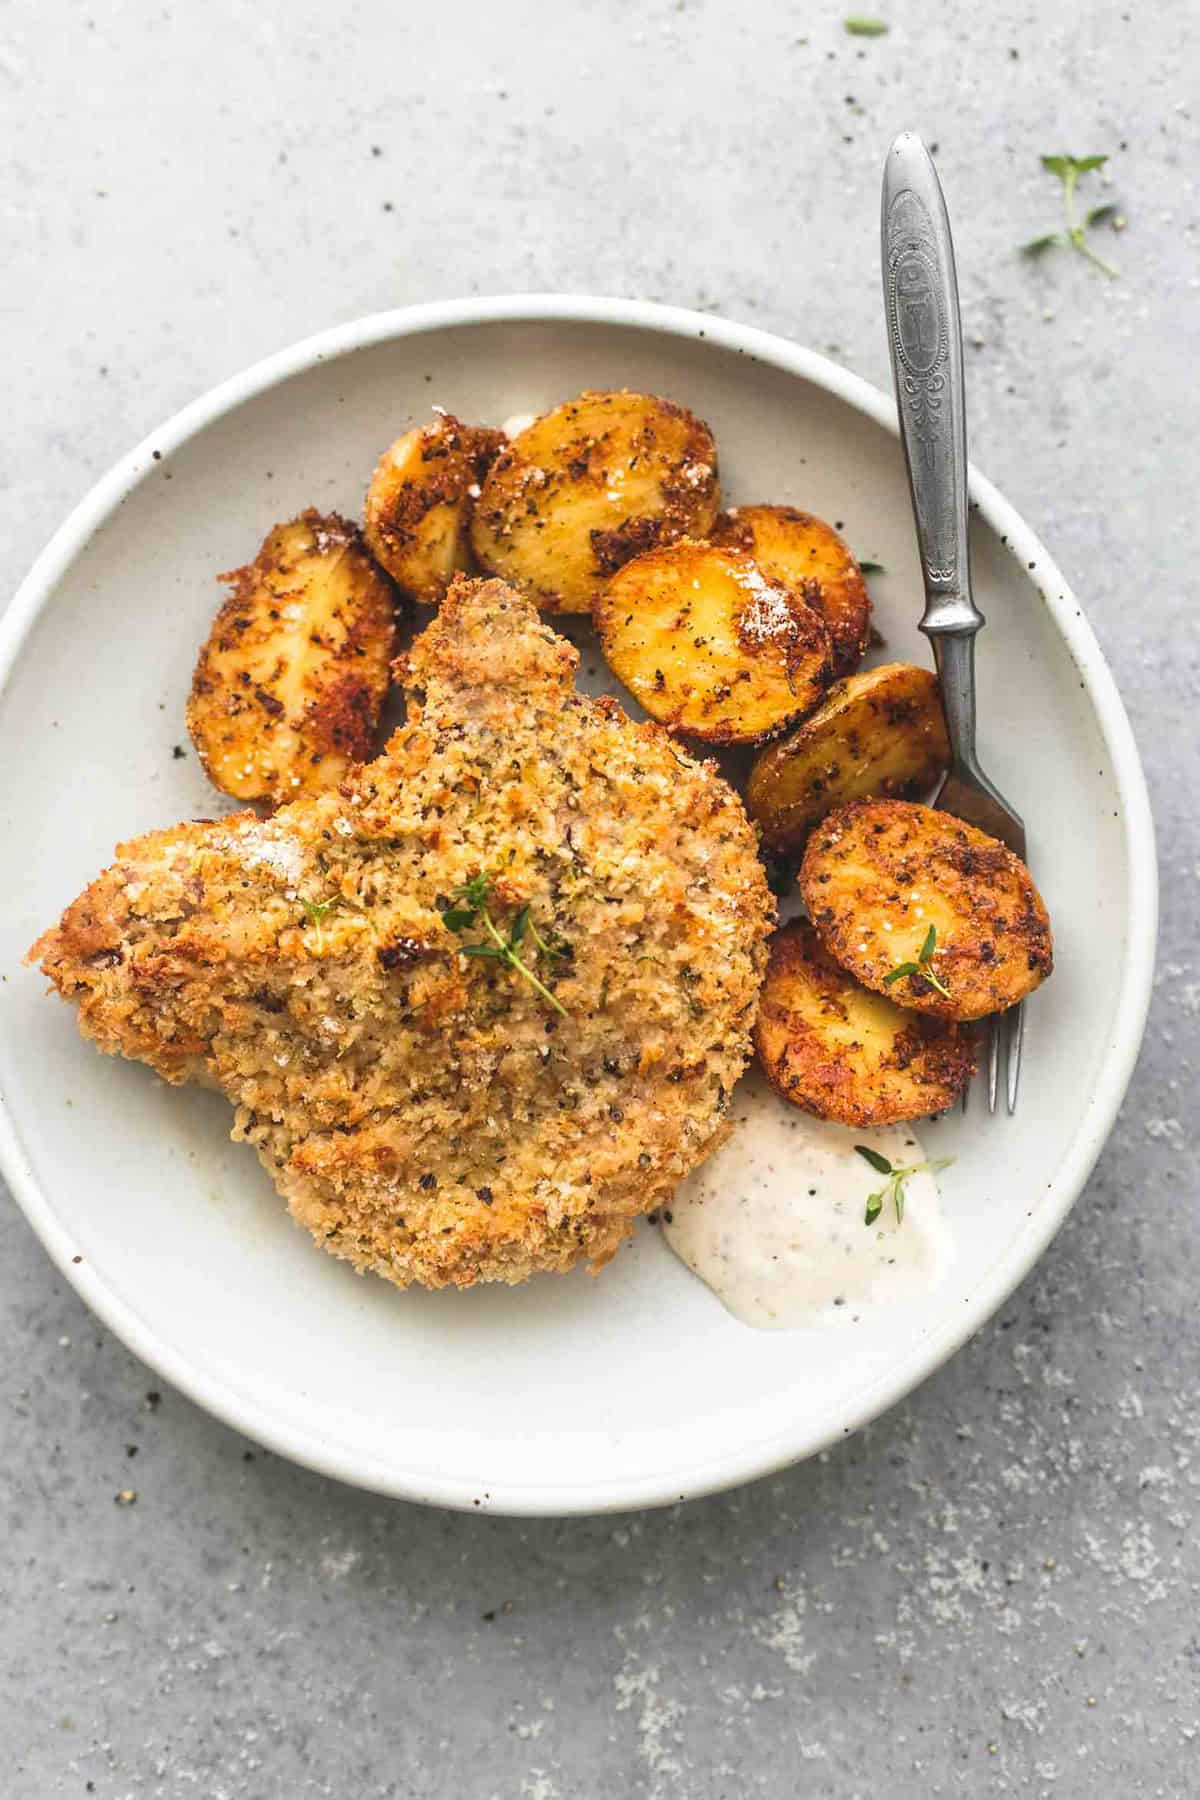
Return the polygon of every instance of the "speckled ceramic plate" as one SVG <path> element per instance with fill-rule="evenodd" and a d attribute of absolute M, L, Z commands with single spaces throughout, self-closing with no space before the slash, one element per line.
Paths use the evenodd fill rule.
<path fill-rule="evenodd" d="M 56 1263 L 105 1322 L 167 1381 L 275 1451 L 369 1489 L 453 1506 L 551 1515 L 661 1503 L 730 1485 L 808 1455 L 879 1414 L 945 1360 L 994 1310 L 1037 1259 L 1081 1189 L 1114 1119 L 1138 1050 L 1151 976 L 1157 898 L 1151 820 L 1137 753 L 1109 671 L 1070 591 L 1035 536 L 981 477 L 973 478 L 975 587 L 990 624 L 979 644 L 982 761 L 1028 819 L 1031 862 L 1056 922 L 1057 973 L 1031 1003 L 1021 1111 L 1014 1121 L 976 1114 L 939 1124 L 938 1151 L 957 1158 L 942 1180 L 956 1257 L 935 1292 L 843 1331 L 756 1332 L 735 1322 L 645 1226 L 602 1277 L 541 1278 L 521 1289 L 402 1294 L 320 1255 L 291 1223 L 249 1149 L 228 1142 L 228 1106 L 217 1096 L 169 1089 L 142 1069 L 98 1056 L 20 958 L 36 934 L 107 860 L 117 839 L 215 809 L 194 758 L 174 759 L 192 663 L 217 601 L 214 572 L 242 563 L 271 523 L 310 504 L 356 513 L 379 449 L 434 402 L 491 422 L 594 386 L 657 390 L 688 404 L 715 428 L 729 497 L 796 502 L 843 524 L 852 546 L 888 569 L 873 585 L 890 655 L 925 660 L 909 505 L 890 401 L 822 358 L 760 332 L 703 316 L 623 301 L 524 297 L 413 308 L 340 328 L 269 359 L 190 406 L 123 460 L 73 512 L 41 557 L 3 621 L 0 768 L 4 769 L 0 1152 L 14 1192 Z"/>

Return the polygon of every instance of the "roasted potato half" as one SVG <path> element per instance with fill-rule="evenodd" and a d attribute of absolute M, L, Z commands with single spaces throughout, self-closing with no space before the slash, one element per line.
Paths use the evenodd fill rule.
<path fill-rule="evenodd" d="M 863 984 L 905 1006 L 949 1019 L 969 1020 L 1006 1009 L 1037 987 L 1052 970 L 1052 939 L 1046 908 L 1025 865 L 1000 842 L 947 813 L 899 800 L 863 800 L 830 813 L 811 833 L 799 874 L 800 889 L 817 932 L 828 953 Z"/>
<path fill-rule="evenodd" d="M 489 466 L 506 439 L 501 431 L 466 425 L 448 413 L 402 435 L 383 454 L 372 477 L 364 506 L 364 534 L 373 556 L 399 586 L 417 600 L 438 605 L 455 573 L 470 568 L 468 520 Z"/>
<path fill-rule="evenodd" d="M 851 672 L 861 661 L 870 640 L 871 601 L 860 568 L 839 533 L 823 520 L 793 507 L 781 505 L 756 505 L 731 508 L 720 515 L 710 535 L 712 541 L 741 549 L 752 555 L 769 579 L 797 588 L 825 620 L 832 641 L 835 675 Z"/>
<path fill-rule="evenodd" d="M 187 708 L 187 726 L 204 768 L 216 786 L 231 797 L 280 802 L 336 786 L 350 767 L 372 755 L 381 707 L 388 688 L 394 632 L 394 600 L 391 585 L 369 557 L 357 528 L 342 518 L 311 510 L 272 529 L 253 562 L 220 578 L 231 586 L 198 658 Z"/>
<path fill-rule="evenodd" d="M 793 589 L 767 580 L 751 557 L 735 550 L 686 541 L 641 555 L 618 572 L 596 603 L 594 617 L 603 652 L 610 667 L 652 717 L 671 728 L 711 743 L 744 743 L 758 741 L 814 707 L 831 679 L 829 638 L 822 619 Z"/>
<path fill-rule="evenodd" d="M 772 940 L 755 1033 L 757 1055 L 771 1083 L 785 1099 L 817 1117 L 868 1128 L 921 1117 L 950 1108 L 974 1074 L 974 1047 L 970 1036 L 956 1024 L 904 1010 L 889 999 L 862 987 L 827 955 L 810 923 L 798 919 L 784 927 Z"/>
<path fill-rule="evenodd" d="M 481 567 L 526 588 L 545 608 L 568 612 L 588 612 L 609 577 L 637 554 L 688 535 L 702 537 L 713 523 L 719 504 L 716 447 L 708 427 L 686 410 L 661 398 L 626 392 L 586 392 L 522 429 L 492 465 L 471 522 L 471 543 Z"/>
<path fill-rule="evenodd" d="M 852 674 L 833 684 L 819 707 L 785 738 L 766 747 L 751 770 L 746 793 L 747 808 L 769 848 L 783 851 L 800 847 L 815 822 L 837 806 L 866 797 L 912 797 L 925 794 L 948 765 L 950 752 L 935 674 L 915 665 L 894 663 Z"/>

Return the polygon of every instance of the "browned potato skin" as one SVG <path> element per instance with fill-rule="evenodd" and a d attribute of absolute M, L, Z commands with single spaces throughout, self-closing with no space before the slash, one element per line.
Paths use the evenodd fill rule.
<path fill-rule="evenodd" d="M 187 708 L 188 729 L 207 775 L 219 789 L 235 798 L 281 802 L 337 786 L 352 766 L 372 756 L 382 703 L 388 689 L 395 620 L 393 589 L 368 555 L 357 527 L 339 516 L 311 510 L 272 529 L 252 563 L 219 578 L 231 586 L 197 661 Z"/>
<path fill-rule="evenodd" d="M 831 634 L 835 674 L 843 675 L 858 667 L 871 639 L 871 602 L 864 578 L 847 545 L 834 528 L 814 515 L 784 504 L 733 507 L 720 515 L 710 535 L 711 541 L 736 547 L 752 555 L 768 578 L 800 588 L 806 601 L 822 615 Z"/>
<path fill-rule="evenodd" d="M 797 919 L 780 930 L 772 940 L 755 1033 L 756 1051 L 767 1077 L 782 1097 L 816 1117 L 859 1127 L 882 1126 L 946 1110 L 955 1102 L 975 1071 L 972 1038 L 958 1026 L 908 1011 L 860 986 L 826 954 L 811 923 Z"/>
<path fill-rule="evenodd" d="M 686 541 L 638 556 L 615 575 L 595 607 L 594 618 L 606 661 L 648 713 L 668 728 L 714 744 L 756 743 L 817 704 L 832 677 L 828 634 L 818 614 L 791 589 L 767 582 L 754 560 L 736 550 Z"/>
<path fill-rule="evenodd" d="M 364 534 L 371 553 L 397 584 L 415 599 L 428 604 L 439 604 L 455 574 L 471 567 L 468 529 L 471 510 L 492 461 L 506 440 L 501 431 L 466 425 L 447 412 L 398 438 L 381 457 L 370 483 L 364 507 Z"/>
<path fill-rule="evenodd" d="M 815 928 L 828 953 L 863 984 L 909 1008 L 948 1019 L 970 1020 L 1009 1008 L 1039 986 L 1052 970 L 1052 937 L 1045 905 L 1025 865 L 1000 842 L 945 812 L 898 800 L 865 800 L 831 812 L 810 836 L 799 874 L 799 886 Z M 930 926 L 937 928 L 933 970 L 950 994 L 948 999 L 920 975 L 902 977 L 889 986 L 885 977 L 900 964 L 917 960 Z"/>
<path fill-rule="evenodd" d="M 492 465 L 471 522 L 471 543 L 481 567 L 528 590 L 541 606 L 556 611 L 587 613 L 611 575 L 631 559 L 654 546 L 708 533 L 720 505 L 715 442 L 708 427 L 682 407 L 658 397 L 627 392 L 588 392 L 542 416 L 517 435 Z"/>
<path fill-rule="evenodd" d="M 950 753 L 936 675 L 918 666 L 895 663 L 852 674 L 833 684 L 820 706 L 787 737 L 769 745 L 757 759 L 749 777 L 745 801 L 767 847 L 784 852 L 801 846 L 815 822 L 837 806 L 868 797 L 909 798 L 928 793 L 949 762 Z"/>

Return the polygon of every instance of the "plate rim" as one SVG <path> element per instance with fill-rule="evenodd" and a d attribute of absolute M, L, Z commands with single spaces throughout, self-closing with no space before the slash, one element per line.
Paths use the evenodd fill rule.
<path fill-rule="evenodd" d="M 1152 814 L 1140 755 L 1114 677 L 1070 587 L 1039 538 L 995 487 L 971 466 L 969 498 L 1015 562 L 1038 567 L 1037 590 L 1080 673 L 1109 754 L 1128 852 L 1127 933 L 1113 1030 L 1089 1104 L 1036 1212 L 956 1315 L 916 1344 L 901 1373 L 889 1373 L 868 1386 L 837 1426 L 780 1428 L 761 1440 L 680 1471 L 561 1484 L 505 1482 L 485 1492 L 467 1481 L 404 1468 L 322 1441 L 321 1434 L 274 1419 L 270 1409 L 176 1350 L 86 1264 L 73 1263 L 74 1247 L 28 1162 L 6 1100 L 0 1093 L 0 1168 L 25 1216 L 62 1275 L 110 1330 L 161 1377 L 199 1406 L 276 1454 L 350 1485 L 392 1497 L 471 1512 L 558 1517 L 670 1504 L 730 1488 L 805 1459 L 860 1429 L 913 1391 L 980 1329 L 1037 1262 L 1073 1207 L 1111 1131 L 1140 1050 L 1152 988 L 1158 918 L 1158 882 Z M 317 365 L 390 340 L 479 323 L 575 323 L 647 330 L 734 351 L 811 382 L 897 436 L 895 404 L 871 383 L 817 353 L 757 327 L 684 308 L 614 297 L 546 293 L 454 298 L 375 313 L 310 335 L 248 366 L 180 409 L 116 462 L 74 506 L 35 561 L 0 621 L 0 695 L 9 685 L 26 639 L 64 574 L 95 533 L 162 458 L 242 403 Z"/>

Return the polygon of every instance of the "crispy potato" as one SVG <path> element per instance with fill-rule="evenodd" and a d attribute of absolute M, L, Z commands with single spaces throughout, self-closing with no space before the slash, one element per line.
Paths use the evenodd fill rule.
<path fill-rule="evenodd" d="M 1037 987 L 1052 970 L 1052 939 L 1046 908 L 1025 865 L 1001 843 L 949 814 L 900 800 L 863 800 L 830 813 L 810 836 L 799 875 L 800 890 L 822 943 L 835 960 L 867 986 L 911 1008 L 951 1019 L 969 1020 L 1006 1009 Z M 922 972 L 887 979 L 904 964 L 921 964 Z M 931 930 L 935 936 L 929 957 L 922 957 Z"/>
<path fill-rule="evenodd" d="M 224 792 L 240 799 L 266 799 L 276 803 L 336 786 L 352 765 L 371 756 L 380 712 L 388 687 L 394 632 L 393 588 L 368 556 L 357 528 L 340 517 L 310 509 L 297 518 L 274 527 L 251 564 L 221 577 L 231 588 L 197 660 L 187 711 L 188 730 L 209 778 Z"/>
<path fill-rule="evenodd" d="M 769 849 L 786 850 L 799 847 L 815 822 L 837 806 L 865 797 L 915 797 L 928 792 L 949 762 L 949 747 L 936 676 L 928 669 L 897 663 L 850 675 L 834 684 L 819 707 L 788 737 L 764 749 L 750 774 L 745 802 Z"/>
<path fill-rule="evenodd" d="M 711 541 L 738 548 L 752 555 L 768 578 L 800 589 L 805 599 L 824 617 L 832 640 L 835 674 L 842 675 L 858 667 L 870 641 L 871 602 L 860 568 L 840 535 L 823 520 L 790 506 L 761 505 L 732 508 L 720 515 L 710 535 Z"/>
<path fill-rule="evenodd" d="M 525 588 L 547 609 L 587 613 L 609 577 L 637 554 L 688 535 L 704 536 L 719 507 L 716 449 L 710 429 L 683 408 L 659 398 L 626 392 L 587 392 L 540 418 L 517 435 L 492 465 L 471 522 L 471 544 L 482 567 Z"/>
<path fill-rule="evenodd" d="M 686 541 L 639 556 L 617 573 L 595 605 L 594 617 L 605 659 L 650 715 L 668 727 L 712 743 L 747 743 L 763 738 L 816 705 L 831 677 L 829 638 L 822 620 L 792 589 L 768 582 L 752 559 L 739 551 Z"/>
<path fill-rule="evenodd" d="M 772 1085 L 787 1100 L 817 1117 L 865 1128 L 923 1117 L 950 1107 L 973 1076 L 975 1059 L 972 1038 L 957 1025 L 909 1011 L 862 987 L 827 956 L 811 923 L 799 919 L 782 928 L 772 941 L 754 1038 L 759 1059 Z"/>
<path fill-rule="evenodd" d="M 451 414 L 439 414 L 429 423 L 398 438 L 382 456 L 372 477 L 364 506 L 364 535 L 377 561 L 401 588 L 423 603 L 438 604 L 455 573 L 470 568 L 468 528 L 471 511 L 490 464 L 506 440 L 502 431 L 465 425 Z"/>

